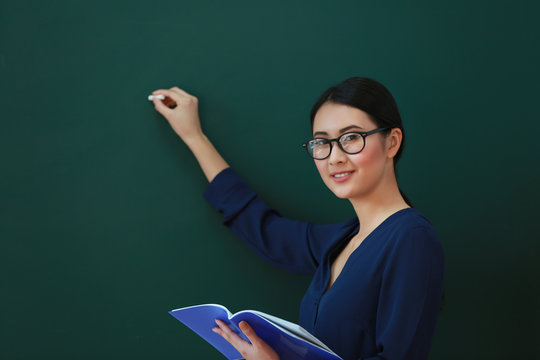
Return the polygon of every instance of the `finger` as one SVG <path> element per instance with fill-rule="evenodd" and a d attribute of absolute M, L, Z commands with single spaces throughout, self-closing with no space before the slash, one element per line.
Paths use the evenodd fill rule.
<path fill-rule="evenodd" d="M 182 94 L 180 94 L 174 91 L 163 89 L 159 89 L 152 92 L 153 95 L 164 95 L 167 97 L 168 97 L 174 101 L 178 104 L 181 98 L 183 97 Z"/>
<path fill-rule="evenodd" d="M 220 332 L 218 333 L 224 338 L 239 351 L 243 350 L 246 345 L 249 345 L 246 341 L 239 337 L 236 333 L 231 330 L 227 324 L 220 320 L 216 320 L 216 324 L 218 324 Z"/>
<path fill-rule="evenodd" d="M 163 89 L 159 89 L 152 92 L 153 95 L 161 95 L 165 96 L 165 99 L 161 100 L 155 97 L 154 96 L 153 101 L 156 107 L 156 110 L 160 111 L 161 113 L 165 115 L 162 111 L 166 109 L 160 104 L 164 104 L 166 108 L 174 108 L 178 106 L 178 102 L 179 100 L 174 98 L 178 95 L 173 93 L 168 90 Z M 164 112 L 167 113 L 167 111 Z"/>
<path fill-rule="evenodd" d="M 251 349 L 252 345 L 251 345 L 239 337 L 234 332 L 229 333 L 230 330 L 226 324 L 221 323 L 216 320 L 218 327 L 213 328 L 212 331 L 213 331 L 221 336 L 228 342 L 241 354 L 243 358 L 247 358 L 249 350 Z M 236 337 L 231 337 L 231 333 L 235 336 Z"/>
<path fill-rule="evenodd" d="M 154 97 L 152 101 L 154 104 L 156 110 L 164 116 L 168 116 L 172 111 L 172 109 L 170 109 L 170 107 L 163 103 L 163 101 Z"/>
<path fill-rule="evenodd" d="M 244 334 L 250 341 L 255 346 L 259 344 L 261 340 L 257 335 L 251 326 L 245 321 L 241 321 L 239 324 L 240 329 L 241 329 Z"/>
<path fill-rule="evenodd" d="M 197 103 L 198 102 L 198 98 L 194 96 L 175 86 L 175 87 L 170 88 L 170 90 L 175 92 L 182 96 L 183 98 L 188 99 Z"/>
<path fill-rule="evenodd" d="M 166 106 L 170 108 L 173 107 L 177 106 L 176 102 L 170 98 L 168 97 L 166 97 L 163 101 L 163 102 Z"/>

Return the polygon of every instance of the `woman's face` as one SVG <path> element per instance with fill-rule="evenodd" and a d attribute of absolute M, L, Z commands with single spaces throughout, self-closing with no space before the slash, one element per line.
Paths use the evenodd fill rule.
<path fill-rule="evenodd" d="M 313 160 L 324 182 L 337 197 L 350 199 L 363 197 L 370 194 L 384 178 L 388 163 L 393 167 L 392 158 L 388 158 L 381 133 L 376 133 L 366 137 L 365 148 L 358 154 L 348 154 L 343 152 L 336 142 L 332 142 L 332 150 L 330 156 L 322 160 Z M 313 137 L 336 138 L 344 133 L 352 131 L 366 132 L 377 128 L 376 124 L 372 121 L 366 113 L 360 109 L 342 104 L 327 102 L 321 106 L 315 116 L 313 124 Z"/>

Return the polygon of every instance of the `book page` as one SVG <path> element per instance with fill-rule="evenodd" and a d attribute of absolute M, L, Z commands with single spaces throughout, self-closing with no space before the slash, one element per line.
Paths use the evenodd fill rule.
<path fill-rule="evenodd" d="M 304 340 L 313 344 L 333 354 L 336 354 L 322 342 L 306 330 L 297 324 L 288 321 L 259 311 L 253 310 L 246 310 L 235 313 L 234 316 L 246 312 L 252 313 L 257 315 L 265 319 L 279 328 L 290 335 Z"/>
<path fill-rule="evenodd" d="M 218 304 L 200 304 L 202 305 L 198 305 L 180 308 L 172 310 L 170 311 L 173 312 L 180 310 L 192 309 L 202 307 L 215 307 L 223 309 L 228 315 L 229 320 L 233 315 L 227 308 L 222 305 Z"/>

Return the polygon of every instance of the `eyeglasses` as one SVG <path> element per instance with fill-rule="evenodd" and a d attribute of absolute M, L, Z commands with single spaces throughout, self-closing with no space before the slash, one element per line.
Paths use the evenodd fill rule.
<path fill-rule="evenodd" d="M 322 160 L 330 156 L 332 149 L 332 142 L 336 141 L 341 150 L 348 154 L 356 154 L 362 151 L 365 146 L 365 138 L 370 135 L 386 130 L 391 128 L 386 127 L 384 128 L 379 128 L 366 132 L 348 132 L 343 134 L 337 138 L 332 139 L 322 138 L 315 138 L 304 143 L 302 145 L 313 159 Z"/>

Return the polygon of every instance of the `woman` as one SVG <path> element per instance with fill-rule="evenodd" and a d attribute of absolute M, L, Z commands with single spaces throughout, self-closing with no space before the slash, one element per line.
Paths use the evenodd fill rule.
<path fill-rule="evenodd" d="M 404 131 L 397 106 L 391 94 L 383 85 L 372 79 L 353 77 L 331 87 L 322 94 L 311 110 L 313 139 L 303 144 L 308 154 L 312 157 L 323 181 L 337 197 L 350 200 L 356 214 L 354 218 L 338 224 L 321 225 L 287 219 L 268 207 L 225 162 L 202 131 L 195 97 L 176 87 L 153 91 L 154 95 L 166 95 L 165 101 L 154 100 L 156 110 L 162 114 L 195 155 L 210 184 L 205 193 L 206 200 L 223 215 L 224 222 L 258 254 L 266 260 L 290 271 L 313 274 L 313 279 L 301 303 L 299 324 L 318 338 L 344 359 L 427 359 L 440 306 L 445 272 L 443 249 L 430 222 L 412 207 L 398 187 L 395 169 L 404 145 Z M 252 344 L 241 339 L 219 320 L 214 330 L 232 344 L 247 359 L 278 359 L 277 354 L 244 322 L 239 325 Z"/>

